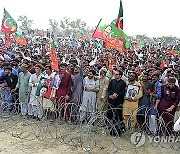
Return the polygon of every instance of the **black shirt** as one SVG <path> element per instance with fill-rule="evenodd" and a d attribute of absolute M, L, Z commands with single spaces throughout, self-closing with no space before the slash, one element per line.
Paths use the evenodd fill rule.
<path fill-rule="evenodd" d="M 118 81 L 116 79 L 112 79 L 109 84 L 108 90 L 109 94 L 109 95 L 113 95 L 115 93 L 119 96 L 115 99 L 114 100 L 110 99 L 109 98 L 109 103 L 113 103 L 115 106 L 115 104 L 119 105 L 117 104 L 122 104 L 124 101 L 125 90 L 126 86 L 126 82 L 121 79 Z"/>
<path fill-rule="evenodd" d="M 5 76 L 0 78 L 0 81 L 5 81 L 7 84 L 9 88 L 14 89 L 15 89 L 16 85 L 18 81 L 18 77 L 15 75 L 11 73 L 10 76 L 6 74 Z"/>

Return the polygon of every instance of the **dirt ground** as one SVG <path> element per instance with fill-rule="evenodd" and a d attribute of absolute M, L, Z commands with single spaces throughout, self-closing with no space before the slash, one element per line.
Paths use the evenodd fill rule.
<path fill-rule="evenodd" d="M 88 153 L 97 154 L 111 154 L 115 153 L 120 154 L 130 154 L 134 153 L 143 154 L 175 154 L 180 152 L 180 148 L 178 151 L 179 142 L 175 147 L 174 144 L 152 144 L 147 141 L 143 146 L 136 148 L 131 144 L 130 139 L 130 133 L 125 133 L 119 138 L 109 136 L 105 133 L 103 129 L 97 129 L 91 133 L 83 133 L 81 127 L 77 125 L 73 125 L 71 126 L 67 124 L 50 124 L 49 121 L 37 122 L 33 120 L 21 119 L 17 116 L 12 118 L 6 118 L 0 119 L 0 153 L 5 154 L 90 154 Z"/>

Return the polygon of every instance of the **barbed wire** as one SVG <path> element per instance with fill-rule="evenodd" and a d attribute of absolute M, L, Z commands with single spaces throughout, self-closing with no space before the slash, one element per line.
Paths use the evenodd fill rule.
<path fill-rule="evenodd" d="M 43 117 L 39 122 L 35 119 L 25 117 L 20 115 L 20 109 L 19 100 L 14 101 L 12 105 L 12 110 L 10 113 L 8 110 L 8 99 L 5 100 L 2 96 L 2 92 L 0 89 L 0 125 L 1 131 L 11 135 L 13 137 L 19 138 L 19 139 L 32 141 L 37 139 L 43 142 L 49 140 L 53 140 L 69 146 L 74 149 L 83 148 L 85 152 L 90 153 L 117 153 L 123 149 L 124 142 L 130 145 L 132 145 L 130 142 L 131 134 L 135 133 L 131 126 L 134 114 L 134 112 L 129 109 L 122 106 L 115 108 L 111 107 L 108 103 L 104 104 L 109 106 L 109 108 L 105 110 L 97 110 L 93 114 L 88 114 L 84 121 L 80 121 L 81 113 L 79 110 L 80 108 L 80 103 L 74 100 L 68 101 L 63 97 L 51 101 L 53 106 L 46 111 L 43 111 Z M 136 133 L 140 132 L 145 134 L 147 136 L 149 133 L 149 111 L 151 110 L 144 107 L 140 107 L 135 111 L 137 117 L 140 110 L 145 110 L 144 122 L 140 124 L 137 121 L 136 128 Z M 126 110 L 129 114 L 126 130 L 120 134 L 119 133 L 116 126 L 117 121 L 116 116 L 118 110 Z M 148 146 L 165 148 L 170 149 L 176 151 L 180 151 L 180 147 L 179 143 L 173 143 L 150 142 Z M 157 135 L 161 136 L 165 136 L 167 131 L 167 126 L 163 120 L 162 115 L 158 115 L 156 118 L 158 133 Z M 108 118 L 107 115 L 110 110 L 113 115 L 111 119 Z M 134 150 L 136 149 L 132 146 L 128 146 L 129 149 Z M 168 113 L 162 113 L 165 114 L 169 114 L 169 116 L 173 116 Z M 54 106 L 59 103 L 58 107 Z M 53 118 L 49 117 L 54 114 Z M 39 101 L 37 97 L 35 101 Z M 12 95 L 15 97 L 16 93 Z M 42 106 L 44 104 L 38 103 Z M 169 132 L 172 134 L 175 132 Z M 178 132 L 176 135 L 179 136 Z M 153 137 L 153 134 L 150 135 Z"/>

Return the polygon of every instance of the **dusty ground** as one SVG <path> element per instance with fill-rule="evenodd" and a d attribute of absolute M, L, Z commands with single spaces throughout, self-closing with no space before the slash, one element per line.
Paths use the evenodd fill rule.
<path fill-rule="evenodd" d="M 143 146 L 136 148 L 130 143 L 130 134 L 128 133 L 123 134 L 120 138 L 116 138 L 107 136 L 103 129 L 97 129 L 96 132 L 88 134 L 81 132 L 81 128 L 78 126 L 70 126 L 66 124 L 49 124 L 49 121 L 44 122 L 40 123 L 32 120 L 23 120 L 18 117 L 14 117 L 12 118 L 1 118 L 0 127 L 0 153 L 5 154 L 66 154 L 84 154 L 88 153 L 101 154 L 111 154 L 115 153 L 128 154 L 136 153 L 141 154 L 163 154 L 161 153 L 168 154 L 175 154 L 180 152 L 177 148 L 179 144 L 172 146 L 175 144 L 151 144 L 147 141 Z"/>

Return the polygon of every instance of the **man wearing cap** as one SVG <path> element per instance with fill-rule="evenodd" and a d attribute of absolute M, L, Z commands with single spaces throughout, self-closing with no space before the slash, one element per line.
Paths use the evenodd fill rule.
<path fill-rule="evenodd" d="M 21 112 L 22 116 L 23 116 L 27 115 L 28 107 L 29 96 L 30 88 L 28 84 L 29 84 L 29 81 L 31 74 L 28 70 L 28 65 L 24 64 L 22 64 L 21 67 L 21 71 L 23 71 L 19 74 L 18 83 L 16 84 L 16 88 L 11 91 L 14 92 L 18 89 L 19 89 L 19 99 L 21 107 Z"/>

